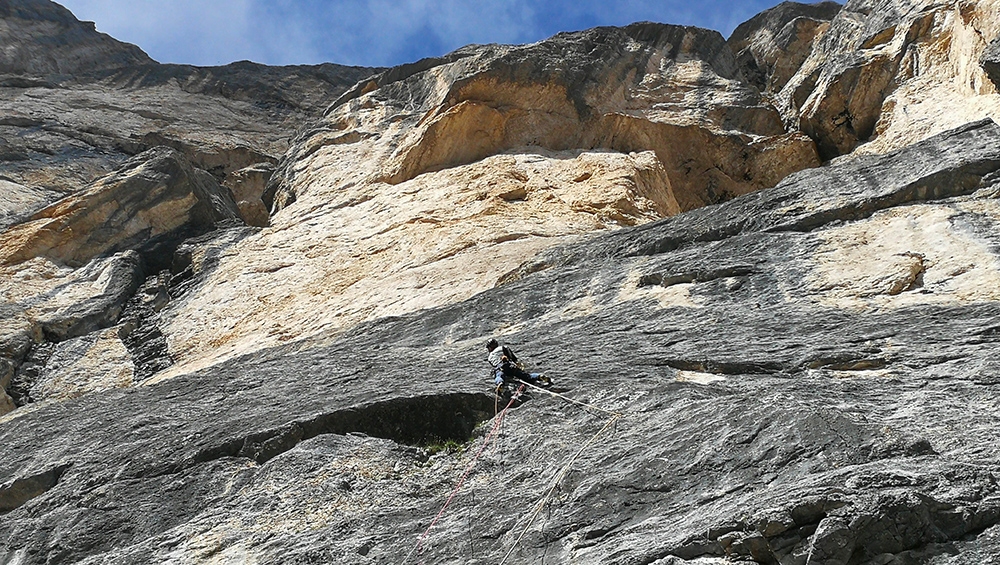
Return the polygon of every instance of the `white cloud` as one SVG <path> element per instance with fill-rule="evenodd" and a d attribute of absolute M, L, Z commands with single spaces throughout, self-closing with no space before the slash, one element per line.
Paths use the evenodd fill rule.
<path fill-rule="evenodd" d="M 208 0 L 62 0 L 79 18 L 96 21 L 98 29 L 124 41 L 135 43 L 159 61 L 206 65 L 225 64 L 242 58 L 270 64 L 311 64 L 329 61 L 344 64 L 369 65 L 394 65 L 426 56 L 439 55 L 469 43 L 521 43 L 539 40 L 557 32 L 600 25 L 623 25 L 640 19 L 717 28 L 725 33 L 765 7 L 776 4 L 778 0 L 746 0 L 735 5 L 727 0 L 700 0 L 696 5 L 686 0 L 622 0 L 618 2 L 582 0 Z"/>

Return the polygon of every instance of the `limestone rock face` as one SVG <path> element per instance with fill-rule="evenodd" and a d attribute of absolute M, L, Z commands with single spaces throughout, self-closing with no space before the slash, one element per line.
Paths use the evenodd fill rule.
<path fill-rule="evenodd" d="M 25 221 L 0 232 L 0 270 L 5 276 L 0 288 L 5 301 L 5 317 L 0 326 L 0 358 L 17 367 L 36 344 L 58 343 L 54 359 L 39 359 L 40 369 L 13 382 L 22 402 L 52 398 L 67 399 L 105 385 L 90 385 L 87 373 L 103 373 L 97 382 L 131 383 L 133 361 L 118 334 L 81 336 L 116 325 L 124 308 L 148 273 L 172 266 L 174 250 L 183 239 L 214 229 L 218 223 L 238 221 L 239 211 L 228 190 L 220 186 L 209 173 L 192 167 L 178 151 L 161 146 L 134 157 L 120 170 L 80 192 L 44 208 Z M 72 344 L 59 343 L 69 338 L 79 338 Z"/>
<path fill-rule="evenodd" d="M 109 328 L 59 343 L 46 362 L 44 371 L 37 381 L 32 383 L 29 393 L 34 401 L 55 400 L 66 400 L 106 389 L 128 387 L 133 383 L 133 367 L 130 353 L 122 341 L 116 328 Z"/>
<path fill-rule="evenodd" d="M 831 21 L 827 30 L 816 41 L 810 55 L 776 96 L 786 120 L 816 140 L 822 158 L 829 159 L 848 153 L 867 142 L 863 152 L 886 152 L 973 120 L 989 117 L 1000 118 L 1000 96 L 979 62 L 988 46 L 1000 33 L 1000 8 L 994 2 L 934 2 L 927 0 L 849 0 Z"/>
<path fill-rule="evenodd" d="M 375 70 L 331 65 L 268 68 L 250 63 L 236 63 L 222 67 L 207 68 L 151 64 L 72 76 L 60 82 L 0 82 L 0 173 L 11 182 L 52 192 L 51 200 L 79 190 L 123 165 L 130 157 L 161 144 L 181 151 L 194 165 L 212 173 L 220 183 L 235 186 L 227 175 L 260 162 L 277 163 L 296 131 L 321 115 L 328 102 L 357 80 Z"/>
<path fill-rule="evenodd" d="M 45 206 L 54 195 L 47 191 L 22 185 L 0 179 L 0 229 L 6 228 L 24 220 L 37 210 Z"/>
<path fill-rule="evenodd" d="M 100 335 L 93 333 L 115 325 L 143 278 L 142 258 L 134 250 L 95 259 L 82 268 L 72 269 L 43 258 L 35 258 L 20 264 L 0 267 L 0 296 L 5 297 L 0 322 L 0 380 L 20 405 L 48 397 L 69 398 L 66 394 L 57 393 L 55 384 L 64 383 L 67 390 L 90 391 L 89 381 L 102 382 L 114 374 L 128 373 L 132 361 L 121 353 L 121 342 L 112 335 Z M 50 383 L 39 392 L 35 387 L 46 373 Z M 50 365 L 50 356 L 61 350 L 62 354 Z M 68 371 L 74 371 L 70 377 L 52 377 Z M 80 337 L 74 346 L 62 343 Z"/>
<path fill-rule="evenodd" d="M 310 66 L 269 67 L 245 61 L 209 68 L 157 64 L 137 48 L 96 32 L 92 23 L 78 22 L 67 9 L 47 0 L 10 0 L 0 3 L 0 170 L 4 180 L 45 192 L 46 203 L 83 188 L 122 166 L 132 156 L 159 145 L 171 146 L 185 154 L 194 165 L 212 173 L 219 182 L 232 186 L 226 175 L 259 162 L 277 162 L 297 130 L 318 117 L 329 103 L 358 80 L 379 70 L 330 64 Z"/>
<path fill-rule="evenodd" d="M 427 174 L 397 185 L 361 183 L 335 190 L 316 183 L 294 205 L 274 217 L 271 227 L 234 242 L 226 236 L 207 244 L 216 259 L 208 269 L 197 269 L 183 296 L 167 305 L 161 314 L 163 328 L 177 365 L 161 378 L 237 354 L 329 332 L 344 331 L 370 318 L 399 315 L 462 300 L 497 284 L 504 275 L 541 250 L 584 233 L 647 222 L 680 211 L 669 178 L 653 152 L 626 154 L 604 151 L 544 151 L 536 150 L 496 155 L 474 163 Z M 342 174 L 356 174 L 349 166 Z M 393 299 L 384 299 L 387 288 Z"/>
<path fill-rule="evenodd" d="M 227 185 L 230 189 L 238 207 L 241 218 L 249 225 L 264 227 L 269 226 L 269 212 L 262 199 L 268 183 L 274 171 L 274 166 L 267 162 L 262 162 L 231 172 L 227 177 Z"/>
<path fill-rule="evenodd" d="M 262 199 L 272 209 L 271 228 L 238 243 L 190 292 L 161 313 L 166 335 L 178 364 L 164 377 L 260 347 L 346 329 L 373 317 L 401 314 L 462 300 L 494 285 L 539 251 L 581 233 L 637 224 L 775 184 L 788 173 L 818 164 L 813 142 L 802 134 L 784 132 L 778 113 L 741 81 L 729 47 L 716 32 L 658 24 L 640 24 L 620 29 L 605 28 L 558 36 L 535 45 L 468 47 L 444 58 L 389 70 L 343 94 L 314 129 L 303 132 L 277 168 Z"/>
<path fill-rule="evenodd" d="M 8 415 L 2 429 L 0 502 L 10 509 L 0 527 L 11 560 L 140 562 L 182 560 L 402 562 L 409 553 L 427 562 L 499 562 L 508 551 L 520 562 L 595 563 L 645 562 L 721 564 L 733 561 L 817 563 L 931 562 L 942 554 L 976 560 L 1000 551 L 1000 511 L 992 439 L 997 431 L 992 329 L 997 315 L 997 258 L 958 270 L 947 256 L 959 248 L 995 249 L 1000 171 L 1000 127 L 985 121 L 882 157 L 870 157 L 799 173 L 770 189 L 673 218 L 617 231 L 548 252 L 550 266 L 459 303 L 375 321 L 307 349 L 295 343 L 249 354 L 229 363 L 131 390 L 98 394 Z M 571 399 L 624 414 L 609 428 L 610 415 L 537 392 L 504 419 L 501 434 L 483 452 L 494 410 L 482 359 L 482 336 L 499 334 L 535 366 L 548 370 Z M 900 286 L 877 282 L 910 267 L 889 261 L 900 248 L 923 259 L 923 274 Z M 430 438 L 472 438 L 466 450 L 430 453 L 422 448 Z M 868 268 L 863 290 L 839 286 L 837 268 Z M 441 520 L 417 542 L 476 456 L 476 465 Z M 845 249 L 838 241 L 854 241 L 862 233 L 898 242 Z M 53 523 L 60 546 L 34 533 L 38 523 Z M 944 238 L 917 238 L 925 226 L 935 226 Z"/>
<path fill-rule="evenodd" d="M 0 394 L 0 417 L 14 410 L 16 406 L 12 398 L 7 394 L 7 390 L 10 386 L 14 375 L 14 365 L 9 359 L 0 357 L 0 390 L 3 390 Z"/>
<path fill-rule="evenodd" d="M 36 213 L 28 220 L 0 233 L 0 265 L 12 265 L 37 257 L 44 257 L 72 266 L 81 266 L 96 256 L 125 249 L 149 245 L 210 229 L 218 222 L 239 218 L 239 213 L 229 191 L 221 188 L 210 174 L 194 168 L 176 151 L 162 146 L 144 153 L 129 161 L 120 171 L 103 179 L 87 190 L 68 197 Z"/>
<path fill-rule="evenodd" d="M 398 184 L 424 173 L 467 163 L 508 150 L 530 147 L 558 150 L 605 148 L 622 152 L 653 150 L 667 171 L 682 209 L 689 209 L 774 184 L 788 172 L 817 164 L 811 142 L 802 136 L 786 135 L 775 109 L 762 102 L 755 90 L 741 83 L 733 54 L 719 33 L 695 28 L 645 23 L 622 28 L 601 28 L 573 34 L 561 34 L 535 45 L 470 48 L 415 68 L 391 70 L 360 84 L 340 98 L 324 119 L 323 127 L 305 134 L 289 154 L 272 190 L 279 208 L 297 197 L 296 171 L 309 161 L 354 151 L 353 144 L 375 147 L 384 161 L 369 179 Z"/>
<path fill-rule="evenodd" d="M 999 24 L 994 3 L 854 0 L 845 6 L 784 4 L 747 22 L 727 41 L 713 31 L 651 23 L 563 34 L 528 46 L 477 46 L 387 70 L 327 66 L 271 68 L 244 62 L 210 69 L 116 59 L 95 34 L 64 41 L 58 31 L 77 25 L 51 4 L 35 4 L 34 19 L 10 15 L 30 5 L 0 2 L 11 48 L 52 46 L 52 66 L 101 54 L 109 64 L 83 72 L 37 70 L 0 80 L 0 565 L 291 563 L 486 563 L 880 565 L 992 563 L 1000 553 L 1000 507 L 996 347 L 1000 306 L 1000 126 L 990 119 L 998 94 L 989 76 Z M 497 336 L 556 383 L 548 392 L 528 388 L 514 400 L 495 395 L 482 343 Z"/>
<path fill-rule="evenodd" d="M 105 258 L 98 258 L 79 269 L 71 269 L 43 258 L 37 258 L 19 265 L 2 267 L 5 277 L 3 289 L 8 309 L 4 326 L 13 335 L 20 335 L 29 327 L 27 335 L 34 336 L 43 334 L 56 341 L 78 336 L 114 322 L 125 303 L 135 291 L 142 279 L 141 259 L 135 251 L 129 251 Z M 22 348 L 11 345 L 4 348 L 0 353 L 10 356 L 24 355 Z M 25 313 L 31 321 L 30 325 L 17 324 L 18 312 Z"/>
<path fill-rule="evenodd" d="M 149 63 L 153 62 L 143 51 L 134 45 L 123 43 L 96 31 L 93 22 L 80 22 L 66 8 L 47 0 L 4 0 L 0 5 L 0 34 L 3 38 L 3 48 L 0 52 L 0 74 L 13 74 L 43 77 L 50 75 L 68 75 Z"/>
<path fill-rule="evenodd" d="M 1000 36 L 991 42 L 981 57 L 980 62 L 984 70 L 994 85 L 1000 88 Z"/>
<path fill-rule="evenodd" d="M 737 27 L 727 41 L 735 55 L 745 79 L 763 92 L 778 92 L 798 70 L 811 53 L 817 39 L 827 31 L 830 20 L 841 10 L 841 5 L 835 2 L 822 2 L 814 4 L 802 4 L 794 2 L 783 2 L 776 7 L 766 10 Z"/>

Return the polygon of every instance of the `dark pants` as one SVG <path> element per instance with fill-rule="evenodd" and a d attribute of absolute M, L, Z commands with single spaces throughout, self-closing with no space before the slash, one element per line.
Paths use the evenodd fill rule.
<path fill-rule="evenodd" d="M 537 382 L 539 376 L 536 374 L 529 373 L 513 365 L 508 365 L 494 371 L 495 379 L 495 384 L 499 386 L 507 381 L 511 381 L 522 380 L 531 383 Z"/>

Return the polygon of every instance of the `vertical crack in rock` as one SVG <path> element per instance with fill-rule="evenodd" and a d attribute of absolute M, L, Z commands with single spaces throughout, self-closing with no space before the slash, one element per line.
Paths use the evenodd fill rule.
<path fill-rule="evenodd" d="M 139 290 L 126 304 L 119 329 L 119 336 L 131 356 L 134 367 L 133 383 L 139 384 L 158 372 L 171 366 L 173 361 L 169 353 L 167 341 L 159 326 L 159 313 L 170 300 L 167 288 L 170 277 L 169 271 L 163 271 L 158 275 L 149 277 Z"/>
<path fill-rule="evenodd" d="M 134 383 L 141 383 L 153 375 L 173 365 L 174 361 L 169 349 L 167 340 L 162 330 L 160 313 L 170 301 L 183 295 L 211 274 L 229 250 L 243 239 L 256 232 L 256 228 L 251 228 L 234 221 L 217 222 L 217 229 L 185 240 L 160 250 L 156 255 L 145 257 L 148 269 L 159 268 L 157 275 L 149 277 L 136 294 L 130 299 L 123 312 L 119 335 L 131 355 L 135 369 Z"/>
<path fill-rule="evenodd" d="M 41 378 L 46 364 L 55 351 L 56 344 L 52 342 L 42 342 L 33 346 L 21 364 L 17 369 L 11 382 L 8 391 L 16 406 L 21 407 L 34 401 L 31 391 L 36 382 Z"/>

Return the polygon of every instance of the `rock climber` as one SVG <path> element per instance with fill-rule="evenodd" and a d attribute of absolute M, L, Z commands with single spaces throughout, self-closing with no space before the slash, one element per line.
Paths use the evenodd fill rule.
<path fill-rule="evenodd" d="M 548 386 L 552 381 L 543 373 L 529 373 L 523 369 L 512 349 L 506 346 L 501 346 L 497 340 L 491 338 L 486 344 L 488 354 L 487 359 L 493 369 L 494 383 L 499 391 L 507 382 L 521 380 L 539 386 Z"/>

